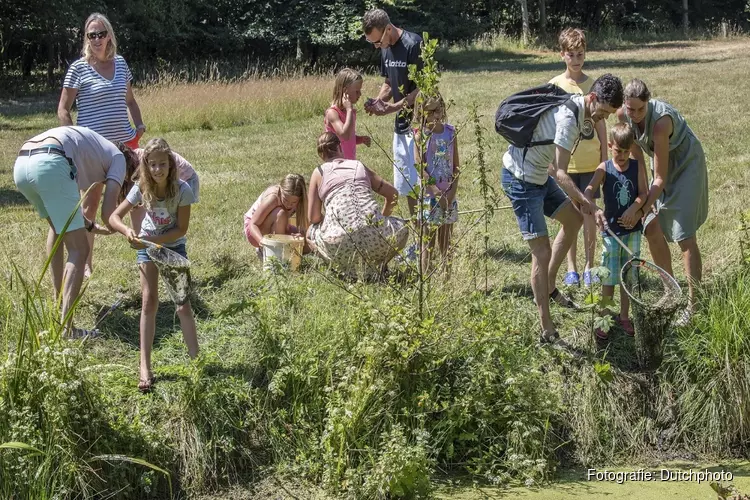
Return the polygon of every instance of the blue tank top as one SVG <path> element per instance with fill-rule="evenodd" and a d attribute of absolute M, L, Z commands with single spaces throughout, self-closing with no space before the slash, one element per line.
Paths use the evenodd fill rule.
<path fill-rule="evenodd" d="M 619 237 L 633 232 L 642 230 L 642 224 L 641 220 L 631 229 L 625 229 L 617 221 L 634 202 L 638 194 L 638 161 L 631 158 L 627 170 L 623 172 L 617 170 L 612 160 L 605 162 L 606 173 L 603 185 L 604 213 L 610 229 Z"/>

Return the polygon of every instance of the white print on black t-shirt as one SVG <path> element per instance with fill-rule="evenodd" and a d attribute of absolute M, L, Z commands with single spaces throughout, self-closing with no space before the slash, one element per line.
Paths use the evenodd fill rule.
<path fill-rule="evenodd" d="M 386 67 L 395 68 L 405 68 L 408 66 L 407 65 L 406 61 L 397 61 L 386 59 L 385 61 L 385 65 Z"/>

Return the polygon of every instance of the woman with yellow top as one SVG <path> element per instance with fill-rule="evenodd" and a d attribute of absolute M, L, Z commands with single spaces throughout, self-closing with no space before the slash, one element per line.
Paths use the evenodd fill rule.
<path fill-rule="evenodd" d="M 566 65 L 566 71 L 549 81 L 567 92 L 577 94 L 586 94 L 590 92 L 594 80 L 582 72 L 586 49 L 586 40 L 583 31 L 579 29 L 569 28 L 562 31 L 559 37 L 561 56 Z M 568 174 L 582 193 L 587 187 L 599 164 L 607 160 L 606 125 L 604 120 L 600 120 L 595 126 L 588 124 L 589 132 L 595 131 L 591 138 L 582 137 L 571 158 L 568 168 Z M 583 215 L 585 262 L 583 277 L 584 285 L 589 286 L 599 278 L 591 275 L 590 270 L 594 265 L 594 258 L 597 236 L 596 224 L 593 215 Z M 563 282 L 567 285 L 580 285 L 580 280 L 576 261 L 577 247 L 577 235 L 567 255 L 568 269 Z M 585 134 L 587 125 L 584 121 L 581 128 L 583 136 Z M 594 194 L 594 198 L 600 198 L 599 188 Z"/>

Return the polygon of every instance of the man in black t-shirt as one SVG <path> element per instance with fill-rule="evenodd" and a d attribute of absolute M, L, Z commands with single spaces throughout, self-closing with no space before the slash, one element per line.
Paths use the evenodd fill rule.
<path fill-rule="evenodd" d="M 415 168 L 414 147 L 414 139 L 411 127 L 411 114 L 401 110 L 413 106 L 418 90 L 415 83 L 408 79 L 408 66 L 415 63 L 420 70 L 422 68 L 421 49 L 422 38 L 416 34 L 397 27 L 391 23 L 387 13 L 381 9 L 373 9 L 364 14 L 363 21 L 363 29 L 367 40 L 381 50 L 381 74 L 385 80 L 376 99 L 368 99 L 364 106 L 367 114 L 382 115 L 396 113 L 393 144 L 394 174 L 394 184 L 400 195 L 408 195 L 418 183 L 418 175 Z M 407 198 L 410 212 L 414 214 L 417 201 L 414 197 Z"/>

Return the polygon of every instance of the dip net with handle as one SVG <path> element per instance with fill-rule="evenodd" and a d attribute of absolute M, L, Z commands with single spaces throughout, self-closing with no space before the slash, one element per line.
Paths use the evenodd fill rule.
<path fill-rule="evenodd" d="M 176 252 L 168 248 L 161 245 L 154 244 L 144 240 L 139 240 L 147 246 L 146 250 L 149 256 L 156 266 L 168 292 L 174 303 L 178 305 L 184 305 L 189 299 L 191 290 L 190 261 Z"/>
<path fill-rule="evenodd" d="M 682 306 L 682 291 L 676 280 L 662 268 L 648 261 L 633 256 L 621 269 L 621 285 L 630 299 L 635 337 L 636 358 L 641 369 L 654 370 L 660 366 L 663 356 L 663 342 L 671 326 L 675 314 Z"/>

